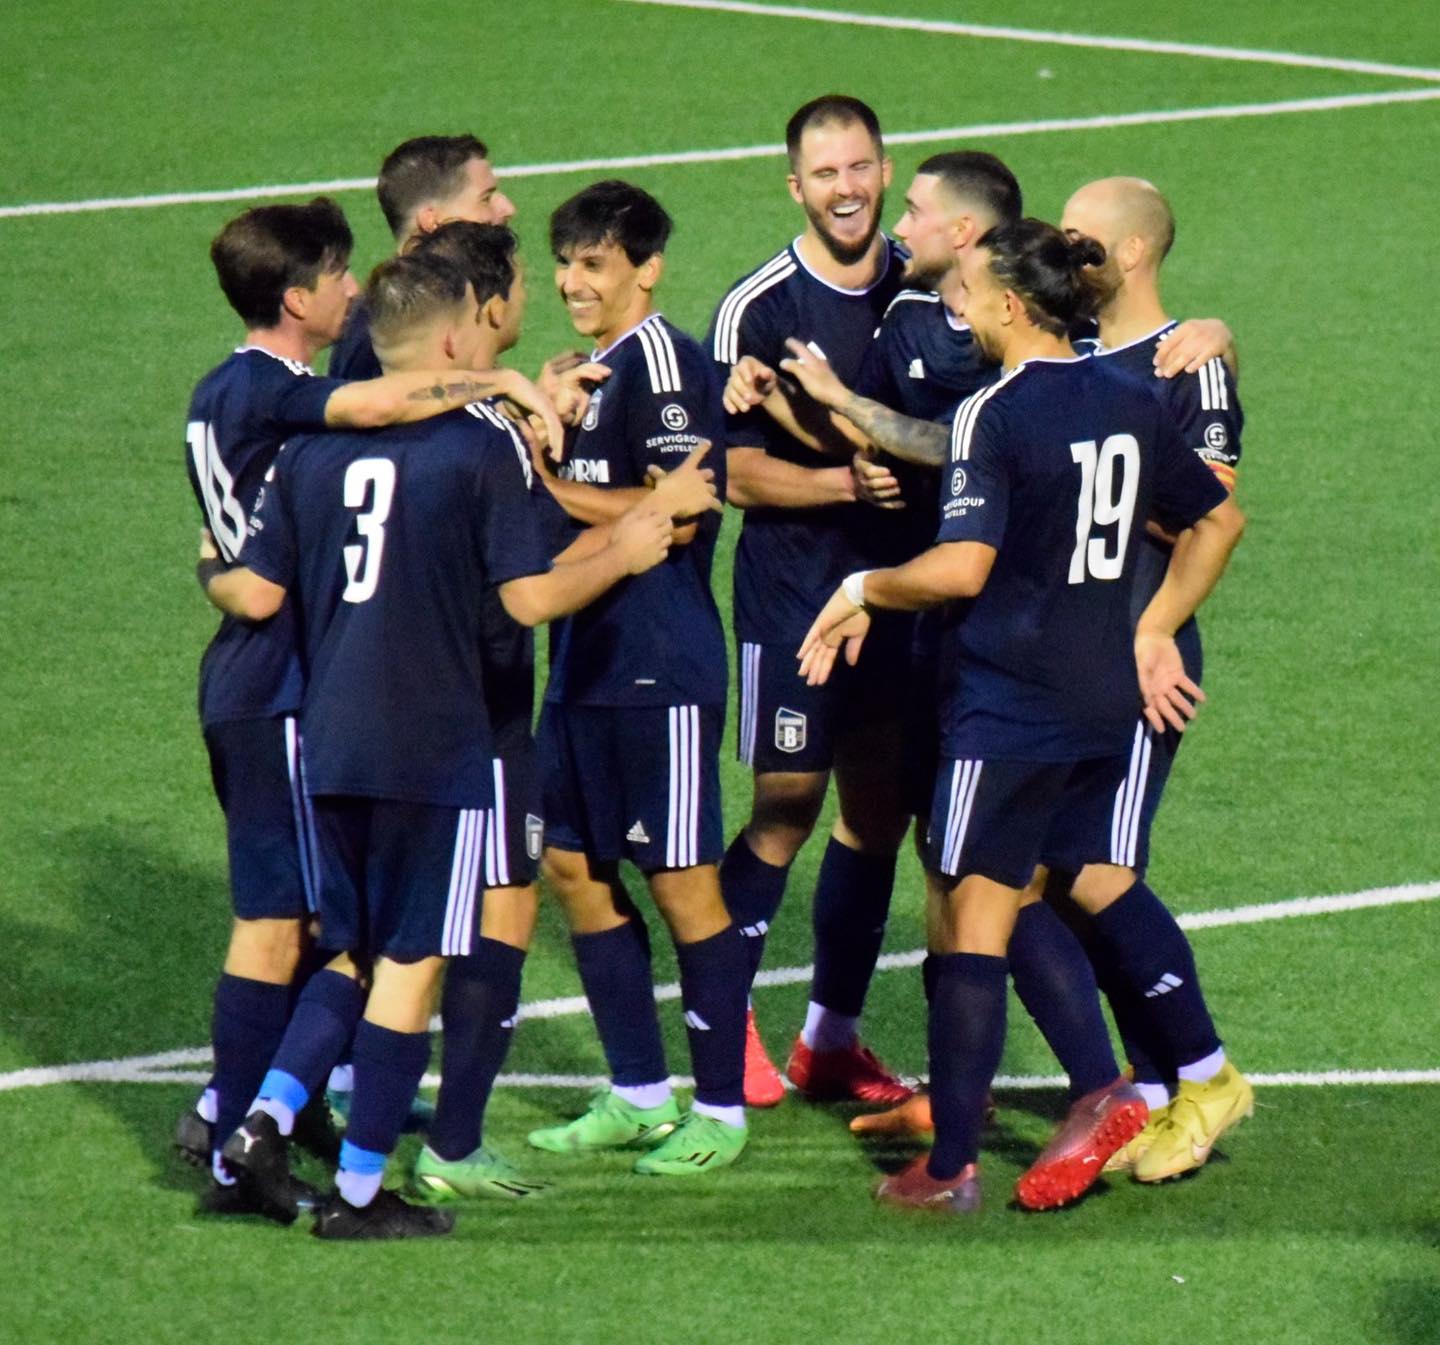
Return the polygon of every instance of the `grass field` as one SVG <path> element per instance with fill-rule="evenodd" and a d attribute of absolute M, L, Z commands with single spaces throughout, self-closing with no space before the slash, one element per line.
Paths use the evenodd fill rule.
<path fill-rule="evenodd" d="M 338 1341 L 887 1340 L 946 1332 L 973 1341 L 1420 1342 L 1440 1339 L 1440 1166 L 1432 1136 L 1440 1068 L 1440 830 L 1432 688 L 1440 663 L 1434 287 L 1431 260 L 1440 98 L 1440 22 L 1428 0 L 1349 7 L 1216 0 L 1200 9 L 1041 0 L 838 0 L 824 21 L 619 0 L 486 0 L 405 8 L 167 3 L 106 11 L 63 0 L 10 15 L 0 91 L 0 397 L 0 949 L 0 1342 L 203 1341 L 319 1334 Z M 1013 166 L 1032 212 L 1053 219 L 1075 185 L 1119 171 L 1153 178 L 1172 199 L 1181 228 L 1165 277 L 1172 312 L 1223 315 L 1239 336 L 1247 430 L 1240 489 L 1251 529 L 1206 619 L 1208 707 L 1188 744 L 1155 831 L 1153 882 L 1181 913 L 1220 912 L 1193 937 L 1214 1008 L 1235 1059 L 1255 1074 L 1302 1076 L 1262 1088 L 1256 1117 L 1198 1177 L 1156 1191 L 1118 1183 L 1058 1216 L 1022 1217 L 1003 1197 L 1064 1104 L 1058 1087 L 1009 1087 L 985 1156 L 987 1211 L 967 1223 L 895 1218 L 872 1207 L 867 1184 L 900 1155 L 857 1149 L 837 1112 L 791 1101 L 755 1118 L 747 1159 L 700 1189 L 642 1182 L 619 1160 L 534 1162 L 563 1188 L 535 1208 L 468 1211 L 448 1245 L 336 1250 L 262 1224 L 202 1228 L 191 1216 L 197 1182 L 169 1156 L 169 1130 L 202 1067 L 211 989 L 227 927 L 222 833 L 193 716 L 195 667 L 213 622 L 190 577 L 195 521 L 181 456 L 184 407 L 193 384 L 239 335 L 209 271 L 208 240 L 245 203 L 195 194 L 367 178 L 393 143 L 422 132 L 473 129 L 490 141 L 538 281 L 548 210 L 623 155 L 669 158 L 622 171 L 661 196 L 678 221 L 662 298 L 669 316 L 697 332 L 725 287 L 799 231 L 773 147 L 795 105 L 832 88 L 870 100 L 891 134 L 898 187 L 936 144 L 990 148 Z M 603 1062 L 588 1019 L 553 1002 L 579 993 L 565 938 L 547 909 L 525 984 L 543 1012 L 520 1030 L 508 1068 L 546 1080 L 499 1091 L 488 1134 L 518 1156 L 524 1130 L 578 1105 Z M 903 1070 L 921 1070 L 919 872 L 906 856 L 867 1034 Z M 798 860 L 766 961 L 780 973 L 809 962 L 808 904 L 820 843 Z M 781 1052 L 802 1017 L 806 985 L 798 970 L 756 992 L 766 1036 Z M 563 312 L 537 283 L 521 368 L 573 341 Z M 1405 886 L 1358 908 L 1237 922 L 1249 905 Z M 1046 41 L 841 23 L 883 8 L 912 18 L 1028 29 Z M 389 247 L 371 192 L 336 189 L 357 232 L 357 271 Z M 1055 1072 L 1025 1015 L 1013 1005 L 1007 1076 Z M 1053 30 L 1181 44 L 1171 51 L 1056 41 Z M 726 761 L 727 829 L 749 807 L 746 775 Z M 665 1005 L 674 1062 L 685 1060 L 678 1011 Z M 1265 60 L 1202 53 L 1187 43 L 1269 52 Z M 99 204 L 166 193 L 188 198 L 168 204 Z M 1250 115 L 1153 116 L 1248 105 Z M 731 517 L 717 585 L 727 593 Z M 65 212 L 10 207 L 96 202 Z"/>

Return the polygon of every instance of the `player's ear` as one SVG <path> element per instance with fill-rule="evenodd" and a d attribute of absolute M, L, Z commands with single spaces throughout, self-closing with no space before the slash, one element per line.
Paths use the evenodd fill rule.
<path fill-rule="evenodd" d="M 307 315 L 313 292 L 302 286 L 291 286 L 285 290 L 282 296 L 282 310 L 297 320 L 303 321 Z"/>
<path fill-rule="evenodd" d="M 443 221 L 439 211 L 433 204 L 427 203 L 420 208 L 415 217 L 415 234 L 426 235 L 435 231 Z"/>
<path fill-rule="evenodd" d="M 485 324 L 497 331 L 504 327 L 506 300 L 498 295 L 492 295 L 481 308 L 480 315 Z"/>
<path fill-rule="evenodd" d="M 1122 269 L 1126 271 L 1134 270 L 1142 263 L 1146 251 L 1145 240 L 1137 234 L 1126 237 L 1117 247 L 1117 259 Z"/>
<path fill-rule="evenodd" d="M 798 176 L 791 172 L 786 179 L 788 189 L 793 201 L 797 204 L 804 205 L 804 200 Z"/>
<path fill-rule="evenodd" d="M 442 336 L 442 350 L 447 360 L 454 360 L 457 348 L 455 337 L 455 331 L 453 327 L 447 326 Z"/>
<path fill-rule="evenodd" d="M 654 289 L 658 282 L 663 271 L 664 261 L 663 254 L 655 253 L 644 261 L 638 269 L 638 282 L 641 289 L 648 292 Z"/>
<path fill-rule="evenodd" d="M 893 161 L 888 155 L 884 155 L 881 160 L 882 182 L 883 186 L 887 188 L 891 185 L 893 177 Z"/>

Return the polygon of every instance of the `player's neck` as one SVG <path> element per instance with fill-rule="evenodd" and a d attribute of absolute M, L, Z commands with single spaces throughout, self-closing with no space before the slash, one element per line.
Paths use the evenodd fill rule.
<path fill-rule="evenodd" d="M 1100 340 L 1108 348 L 1118 348 L 1153 332 L 1167 323 L 1169 319 L 1161 302 L 1157 287 L 1151 281 L 1136 281 L 1132 279 L 1127 281 L 1099 314 Z"/>
<path fill-rule="evenodd" d="M 604 331 L 595 333 L 593 338 L 596 350 L 600 352 L 607 351 L 657 311 L 647 291 L 642 302 L 638 302 L 630 307 L 623 316 Z"/>
<path fill-rule="evenodd" d="M 278 357 L 297 361 L 309 365 L 327 343 L 321 342 L 310 336 L 297 324 L 283 323 L 271 328 L 246 329 L 244 345 L 262 349 Z"/>
<path fill-rule="evenodd" d="M 854 263 L 843 263 L 835 258 L 812 227 L 808 226 L 796 244 L 801 259 L 809 271 L 823 281 L 840 289 L 859 290 L 868 288 L 880 278 L 886 261 L 888 244 L 883 232 L 877 232 L 865 254 Z"/>
<path fill-rule="evenodd" d="M 1009 372 L 1025 361 L 1032 359 L 1075 359 L 1076 353 L 1067 336 L 1055 336 L 1038 328 L 1031 327 L 1024 331 L 1013 332 L 1002 356 L 1002 367 L 1005 372 Z"/>

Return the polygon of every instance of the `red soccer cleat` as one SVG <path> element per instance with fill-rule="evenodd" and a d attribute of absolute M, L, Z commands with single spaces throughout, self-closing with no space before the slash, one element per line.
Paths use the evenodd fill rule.
<path fill-rule="evenodd" d="M 797 1036 L 785 1071 L 796 1089 L 813 1100 L 848 1100 L 890 1105 L 906 1102 L 913 1094 L 913 1090 L 892 1073 L 872 1052 L 857 1040 L 848 1047 L 815 1052 Z"/>
<path fill-rule="evenodd" d="M 953 1180 L 940 1181 L 928 1173 L 928 1156 L 923 1154 L 899 1172 L 883 1179 L 875 1188 L 875 1199 L 881 1203 L 903 1208 L 922 1209 L 943 1213 L 962 1214 L 978 1212 L 982 1203 L 977 1163 L 968 1164 Z"/>
<path fill-rule="evenodd" d="M 1122 1076 L 1109 1085 L 1085 1095 L 1072 1105 L 1063 1123 L 1028 1171 L 1021 1176 L 1015 1189 L 1016 1200 L 1024 1209 L 1037 1210 L 1056 1208 L 1077 1199 L 1098 1179 L 1108 1159 L 1143 1129 L 1149 1111 L 1137 1088 Z"/>
<path fill-rule="evenodd" d="M 768 1108 L 778 1105 L 785 1097 L 785 1085 L 781 1075 L 769 1057 L 763 1041 L 758 1032 L 753 1008 L 747 1010 L 744 1067 L 744 1101 L 749 1107 Z"/>

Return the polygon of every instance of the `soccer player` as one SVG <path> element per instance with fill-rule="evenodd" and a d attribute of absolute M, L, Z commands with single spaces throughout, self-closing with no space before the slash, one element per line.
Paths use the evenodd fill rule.
<path fill-rule="evenodd" d="M 805 688 L 792 675 L 793 650 L 819 605 L 846 571 L 883 560 L 895 526 L 884 512 L 858 504 L 848 445 L 830 428 L 828 414 L 806 396 L 777 388 L 759 409 L 731 418 L 726 428 L 729 501 L 746 511 L 734 565 L 734 626 L 738 644 L 740 757 L 755 773 L 750 819 L 726 851 L 721 874 L 727 904 L 747 938 L 752 979 L 760 964 L 766 931 L 780 905 L 791 862 L 815 826 L 833 768 L 840 811 L 822 862 L 814 899 L 815 973 L 807 1016 L 786 1068 L 797 1087 L 810 1095 L 895 1103 L 910 1093 L 860 1042 L 857 1025 L 883 937 L 898 847 L 909 823 L 901 802 L 899 698 L 911 631 L 909 618 L 887 614 L 859 667 L 846 668 L 831 687 Z M 879 228 L 890 171 L 875 113 L 859 99 L 829 94 L 800 107 L 786 126 L 790 194 L 807 218 L 801 237 L 729 289 L 716 310 L 707 343 L 723 374 L 748 354 L 776 368 L 791 337 L 816 344 L 845 381 L 857 376 L 879 321 L 901 286 L 905 255 Z M 784 1094 L 751 1017 L 747 1054 L 747 1096 L 773 1106 Z M 829 441 L 839 457 L 815 451 Z"/>
<path fill-rule="evenodd" d="M 295 722 L 302 686 L 289 606 L 261 628 L 225 618 L 201 661 L 199 708 L 216 794 L 225 814 L 234 923 L 214 1006 L 215 1077 L 194 1109 L 187 1109 L 177 1128 L 177 1145 L 193 1161 L 211 1164 L 217 1183 L 201 1202 L 208 1212 L 244 1212 L 248 1193 L 234 1188 L 214 1155 L 239 1123 L 283 1032 L 305 944 L 304 927 L 312 907 L 302 835 L 298 831 L 298 741 Z M 516 375 L 460 377 L 451 372 L 415 371 L 352 384 L 313 376 L 309 363 L 336 338 L 357 288 L 348 268 L 353 238 L 339 206 L 321 197 L 307 205 L 276 205 L 248 210 L 225 226 L 210 248 L 221 288 L 246 327 L 242 345 L 199 383 L 190 404 L 186 432 L 189 477 L 207 529 L 227 562 L 237 557 L 249 524 L 247 509 L 284 439 L 293 432 L 331 427 L 370 427 L 431 417 L 492 390 L 529 386 Z"/>
<path fill-rule="evenodd" d="M 743 941 L 722 901 L 717 865 L 722 847 L 718 760 L 727 677 L 722 624 L 709 585 L 719 512 L 709 512 L 676 533 L 677 547 L 664 565 L 620 587 L 592 607 L 551 628 L 552 663 L 538 739 L 545 778 L 545 871 L 564 908 L 582 981 L 609 1064 L 612 1082 L 577 1120 L 531 1133 L 530 1144 L 559 1153 L 642 1147 L 635 1171 L 650 1175 L 702 1176 L 736 1161 L 746 1144 L 743 1075 L 747 965 Z M 650 469 L 677 463 L 722 432 L 718 382 L 704 351 L 653 307 L 672 221 L 655 198 L 633 185 L 611 180 L 592 185 L 561 205 L 549 221 L 558 290 L 577 332 L 593 341 L 610 374 L 567 444 L 557 500 L 574 507 L 573 486 L 590 486 L 589 508 L 617 512 L 644 498 Z M 675 943 L 695 1086 L 693 1106 L 683 1118 L 672 1093 L 656 1015 L 647 931 L 618 874 L 622 858 L 639 867 Z"/>
<path fill-rule="evenodd" d="M 337 956 L 308 982 L 246 1122 L 224 1147 L 224 1159 L 252 1184 L 265 1214 L 292 1219 L 285 1135 L 353 1032 L 355 1091 L 334 1193 L 317 1212 L 316 1234 L 337 1239 L 424 1236 L 448 1232 L 453 1219 L 380 1190 L 383 1172 L 429 1057 L 428 1017 L 445 957 L 474 952 L 475 899 L 483 886 L 498 886 L 494 746 L 484 698 L 479 593 L 492 584 L 510 615 L 527 626 L 573 611 L 620 579 L 659 562 L 668 550 L 672 525 L 659 511 L 638 509 L 604 549 L 585 562 L 550 567 L 528 506 L 523 470 L 510 433 L 484 407 L 381 433 L 298 436 L 278 459 L 252 517 L 241 566 L 204 575 L 212 601 L 248 621 L 269 619 L 292 590 L 297 594 L 308 679 L 301 718 L 309 830 L 315 844 L 323 945 Z M 493 294 L 482 309 L 463 273 L 436 259 L 400 257 L 379 266 L 366 289 L 381 363 L 464 366 L 491 358 L 507 327 L 504 300 Z"/>
<path fill-rule="evenodd" d="M 955 416 L 949 477 L 936 546 L 902 567 L 850 575 L 816 620 L 801 648 L 801 673 L 810 681 L 827 677 L 841 645 L 853 663 L 869 629 L 869 607 L 909 610 L 972 597 L 971 604 L 947 608 L 942 651 L 943 766 L 937 779 L 927 857 L 931 1095 L 937 1141 L 931 1153 L 877 1186 L 878 1199 L 900 1205 L 963 1211 L 979 1208 L 978 1145 L 985 1100 L 1004 1042 L 1006 954 L 1022 895 L 1041 863 L 1071 864 L 1103 854 L 1093 818 L 1109 815 L 1127 771 L 1137 703 L 1152 724 L 1184 727 L 1199 689 L 1187 678 L 1173 636 L 1221 575 L 1244 521 L 1225 490 L 1187 449 L 1149 389 L 1072 350 L 1067 333 L 1095 307 L 1085 267 L 1104 259 L 1100 245 L 1027 219 L 987 233 L 962 265 L 963 310 L 976 338 L 1005 368 L 1000 382 L 966 400 Z M 1076 1198 L 1091 1184 L 1106 1158 L 1142 1128 L 1146 1104 L 1131 1084 L 1121 1078 L 1071 1106 L 1066 1122 L 1016 1188 L 1022 1206 L 1040 1209 Z M 1151 516 L 1181 536 L 1163 582 L 1134 629 L 1130 612 L 1137 551 Z"/>
<path fill-rule="evenodd" d="M 1081 924 L 1125 1045 L 1134 1079 L 1151 1110 L 1145 1129 L 1111 1158 L 1111 1170 L 1128 1168 L 1141 1181 L 1161 1181 L 1203 1165 L 1224 1133 L 1253 1111 L 1253 1089 L 1227 1060 L 1205 1004 L 1188 939 L 1144 883 L 1151 826 L 1182 737 L 1174 726 L 1155 727 L 1142 718 L 1135 726 L 1129 774 L 1114 803 L 1114 841 L 1104 864 L 1088 865 L 1075 876 L 1053 874 L 1052 889 L 1070 883 L 1071 896 L 1092 918 Z M 1176 236 L 1173 215 L 1165 197 L 1149 182 L 1124 177 L 1099 180 L 1080 188 L 1066 204 L 1061 228 L 1097 239 L 1107 251 L 1097 274 L 1101 284 L 1097 360 L 1151 382 L 1191 451 L 1233 492 L 1244 417 L 1233 378 L 1223 359 L 1210 359 L 1196 372 L 1161 381 L 1148 378 L 1157 355 L 1177 329 L 1160 300 L 1159 272 Z M 1137 617 L 1160 585 L 1175 539 L 1154 522 L 1139 545 L 1134 610 Z M 1197 686 L 1202 682 L 1202 650 L 1198 626 L 1192 617 L 1175 633 L 1187 675 Z"/>
<path fill-rule="evenodd" d="M 514 205 L 499 187 L 486 144 L 471 134 L 418 137 L 403 142 L 384 159 L 378 176 L 377 194 L 382 211 L 394 237 L 397 255 L 409 251 L 418 241 L 452 219 L 484 224 L 505 224 L 516 214 Z M 369 334 L 369 313 L 362 301 L 356 304 L 331 355 L 329 372 L 336 377 L 369 378 L 381 371 Z"/>

